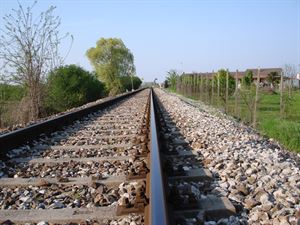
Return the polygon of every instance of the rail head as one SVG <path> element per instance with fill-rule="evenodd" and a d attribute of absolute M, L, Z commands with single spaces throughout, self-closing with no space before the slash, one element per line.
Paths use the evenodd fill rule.
<path fill-rule="evenodd" d="M 151 171 L 150 178 L 150 223 L 148 224 L 155 225 L 168 225 L 167 213 L 166 202 L 163 178 L 160 155 L 158 140 L 156 124 L 154 97 L 153 89 L 151 89 L 150 125 L 150 147 L 151 145 L 150 154 Z"/>

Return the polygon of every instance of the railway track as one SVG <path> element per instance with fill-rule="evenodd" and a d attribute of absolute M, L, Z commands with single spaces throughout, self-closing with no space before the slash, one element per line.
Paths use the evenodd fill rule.
<path fill-rule="evenodd" d="M 56 223 L 60 224 L 84 222 L 88 224 L 99 223 L 112 224 L 117 221 L 129 221 L 138 224 L 144 224 L 144 208 L 148 203 L 149 199 L 146 195 L 146 175 L 149 171 L 147 163 L 149 118 L 150 89 L 135 94 L 135 96 L 123 100 L 101 110 L 96 111 L 75 122 L 59 131 L 55 131 L 48 135 L 43 135 L 27 145 L 12 149 L 8 153 L 8 158 L 1 170 L 2 176 L 0 180 L 1 191 L 0 196 L 0 222 L 11 221 L 16 224 L 34 223 L 39 224 Z"/>
<path fill-rule="evenodd" d="M 127 224 L 131 225 L 144 224 L 187 224 L 202 224 L 208 220 L 215 220 L 235 214 L 235 208 L 227 198 L 219 198 L 210 194 L 210 182 L 212 177 L 209 171 L 203 168 L 200 157 L 193 154 L 189 146 L 155 94 L 149 88 L 133 94 L 108 102 L 71 114 L 18 131 L 0 137 L 0 142 L 2 157 L 0 164 L 0 223 L 5 224 L 36 224 L 40 225 L 55 224 Z M 63 127 L 59 124 L 69 125 Z"/>

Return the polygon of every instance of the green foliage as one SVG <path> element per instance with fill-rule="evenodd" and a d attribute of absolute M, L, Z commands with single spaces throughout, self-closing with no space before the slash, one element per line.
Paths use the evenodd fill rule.
<path fill-rule="evenodd" d="M 122 87 L 122 83 L 120 80 L 121 77 L 134 75 L 135 72 L 134 59 L 133 55 L 130 51 L 125 45 L 121 39 L 115 38 L 102 38 L 96 43 L 96 47 L 90 48 L 86 53 L 98 76 L 105 84 L 110 93 L 110 95 L 114 95 L 120 93 L 124 87 Z"/>
<path fill-rule="evenodd" d="M 122 76 L 124 77 L 120 77 L 120 81 L 123 88 L 123 91 L 130 91 L 132 90 L 132 86 L 133 84 L 133 89 L 135 89 L 135 90 L 139 88 L 142 83 L 141 79 L 138 77 L 134 76 L 130 77 L 132 76 Z"/>
<path fill-rule="evenodd" d="M 25 94 L 25 90 L 23 86 L 19 85 L 4 84 L 0 84 L 0 100 L 5 101 L 18 101 L 22 99 L 22 98 Z"/>
<path fill-rule="evenodd" d="M 92 74 L 78 66 L 74 65 L 69 65 L 67 66 L 63 66 L 56 69 L 50 73 L 48 78 L 47 85 L 47 90 L 46 105 L 47 111 L 52 111 L 57 112 L 64 111 L 73 107 L 79 106 L 88 102 L 96 100 L 104 95 L 104 85 Z"/>
<path fill-rule="evenodd" d="M 168 84 L 169 86 L 170 84 L 170 88 L 173 90 L 177 89 L 176 88 L 177 81 L 179 76 L 176 70 L 173 69 L 169 71 L 168 70 L 166 79 Z"/>
<path fill-rule="evenodd" d="M 297 123 L 293 121 L 284 120 L 277 118 L 270 118 L 262 121 L 260 127 L 263 133 L 277 140 L 289 149 L 297 152 L 300 153 L 300 123 Z"/>
<path fill-rule="evenodd" d="M 11 109 L 15 109 L 21 100 L 25 95 L 25 89 L 23 86 L 19 85 L 15 85 L 2 83 L 1 85 L 0 83 L 0 128 L 3 126 L 9 126 L 13 122 L 15 118 L 12 114 L 13 110 Z"/>
<path fill-rule="evenodd" d="M 242 85 L 245 89 L 246 88 L 250 87 L 253 83 L 253 72 L 250 70 L 248 70 L 245 75 L 242 79 Z"/>
<path fill-rule="evenodd" d="M 225 103 L 226 99 L 226 83 L 227 71 L 223 69 L 222 69 L 217 72 L 217 73 L 214 77 L 214 82 L 217 86 L 219 79 L 220 91 L 220 97 Z M 235 80 L 229 73 L 228 76 L 228 96 L 230 96 L 234 94 L 235 90 Z"/>
<path fill-rule="evenodd" d="M 272 86 L 273 87 L 276 85 L 274 84 L 278 84 L 280 79 L 280 74 L 279 76 L 278 72 L 274 71 L 276 72 L 270 72 L 267 77 L 267 80 Z"/>

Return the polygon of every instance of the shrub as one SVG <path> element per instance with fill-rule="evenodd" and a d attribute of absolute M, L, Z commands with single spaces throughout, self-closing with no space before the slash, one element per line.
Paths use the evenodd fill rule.
<path fill-rule="evenodd" d="M 93 101 L 103 96 L 105 92 L 103 83 L 102 83 L 92 74 L 78 66 L 74 65 L 69 65 L 60 67 L 50 72 L 47 83 L 47 94 L 45 103 L 48 112 L 61 112 L 73 107 L 77 107 L 88 102 Z"/>

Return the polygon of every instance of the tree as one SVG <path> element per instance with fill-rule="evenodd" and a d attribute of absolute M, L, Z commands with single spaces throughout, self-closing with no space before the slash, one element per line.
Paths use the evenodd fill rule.
<path fill-rule="evenodd" d="M 252 123 L 254 118 L 254 108 L 256 92 L 256 88 L 253 82 L 253 72 L 250 70 L 248 70 L 245 75 L 242 79 L 240 93 L 240 95 L 247 108 L 248 112 L 249 110 L 250 117 L 249 122 Z"/>
<path fill-rule="evenodd" d="M 223 103 L 226 108 L 226 93 L 228 93 L 228 97 L 232 95 L 235 91 L 235 80 L 229 73 L 228 76 L 228 89 L 227 86 L 227 71 L 223 69 L 220 69 L 214 77 L 214 83 L 216 83 L 219 85 L 218 88 L 219 96 Z"/>
<path fill-rule="evenodd" d="M 142 83 L 141 79 L 139 77 L 135 76 L 131 77 L 127 76 L 122 76 L 120 79 L 121 84 L 123 88 L 122 92 L 123 91 L 126 91 L 127 89 L 127 91 L 132 89 L 132 85 L 133 85 L 133 89 L 138 89 Z"/>
<path fill-rule="evenodd" d="M 135 72 L 134 59 L 133 55 L 130 51 L 125 45 L 121 39 L 115 38 L 102 38 L 96 43 L 96 47 L 90 48 L 86 53 L 98 76 L 106 85 L 110 95 L 114 95 L 119 93 L 123 90 L 122 84 L 120 78 L 126 76 L 133 76 Z"/>
<path fill-rule="evenodd" d="M 272 91 L 274 91 L 275 85 L 279 83 L 280 77 L 280 76 L 277 71 L 273 71 L 269 73 L 267 77 L 267 80 L 271 86 Z"/>
<path fill-rule="evenodd" d="M 245 89 L 246 88 L 250 87 L 253 83 L 253 72 L 251 70 L 247 70 L 246 74 L 245 75 L 242 79 L 242 85 Z"/>
<path fill-rule="evenodd" d="M 296 70 L 295 65 L 291 64 L 285 64 L 283 68 L 283 72 L 281 75 L 281 81 L 282 83 L 280 91 L 280 96 L 281 94 L 280 100 L 281 98 L 280 105 L 280 109 L 281 115 L 283 118 L 286 117 L 290 110 L 292 104 L 295 99 L 293 97 L 293 80 L 295 79 L 296 75 Z M 289 82 L 287 82 L 288 91 L 285 91 L 284 78 Z"/>
<path fill-rule="evenodd" d="M 176 70 L 172 69 L 168 71 L 167 74 L 166 81 L 167 79 L 168 84 L 172 90 L 175 90 L 176 88 L 177 81 L 179 76 Z"/>
<path fill-rule="evenodd" d="M 36 120 L 39 116 L 41 104 L 41 93 L 42 83 L 49 70 L 62 63 L 63 59 L 59 55 L 58 48 L 63 38 L 64 38 L 69 34 L 62 36 L 59 35 L 60 18 L 54 15 L 55 6 L 52 6 L 47 10 L 36 17 L 33 13 L 33 9 L 36 4 L 36 2 L 31 6 L 25 9 L 20 3 L 17 9 L 13 9 L 12 14 L 5 15 L 4 18 L 5 25 L 3 29 L 1 27 L 0 52 L 0 58 L 4 64 L 2 68 L 8 79 L 16 83 L 20 83 L 26 87 L 26 96 L 28 100 L 29 120 Z"/>
<path fill-rule="evenodd" d="M 297 79 L 296 78 L 296 70 L 295 65 L 291 64 L 285 64 L 283 70 L 284 75 L 288 81 L 288 92 L 289 98 L 292 98 L 292 92 L 293 84 L 293 80 Z"/>
<path fill-rule="evenodd" d="M 59 112 L 64 111 L 73 107 L 76 107 L 91 101 L 98 99 L 104 95 L 104 85 L 98 80 L 94 74 L 92 74 L 78 66 L 74 65 L 69 65 L 67 66 L 62 66 L 50 72 L 49 77 L 47 83 L 47 98 L 46 103 L 47 111 Z"/>

